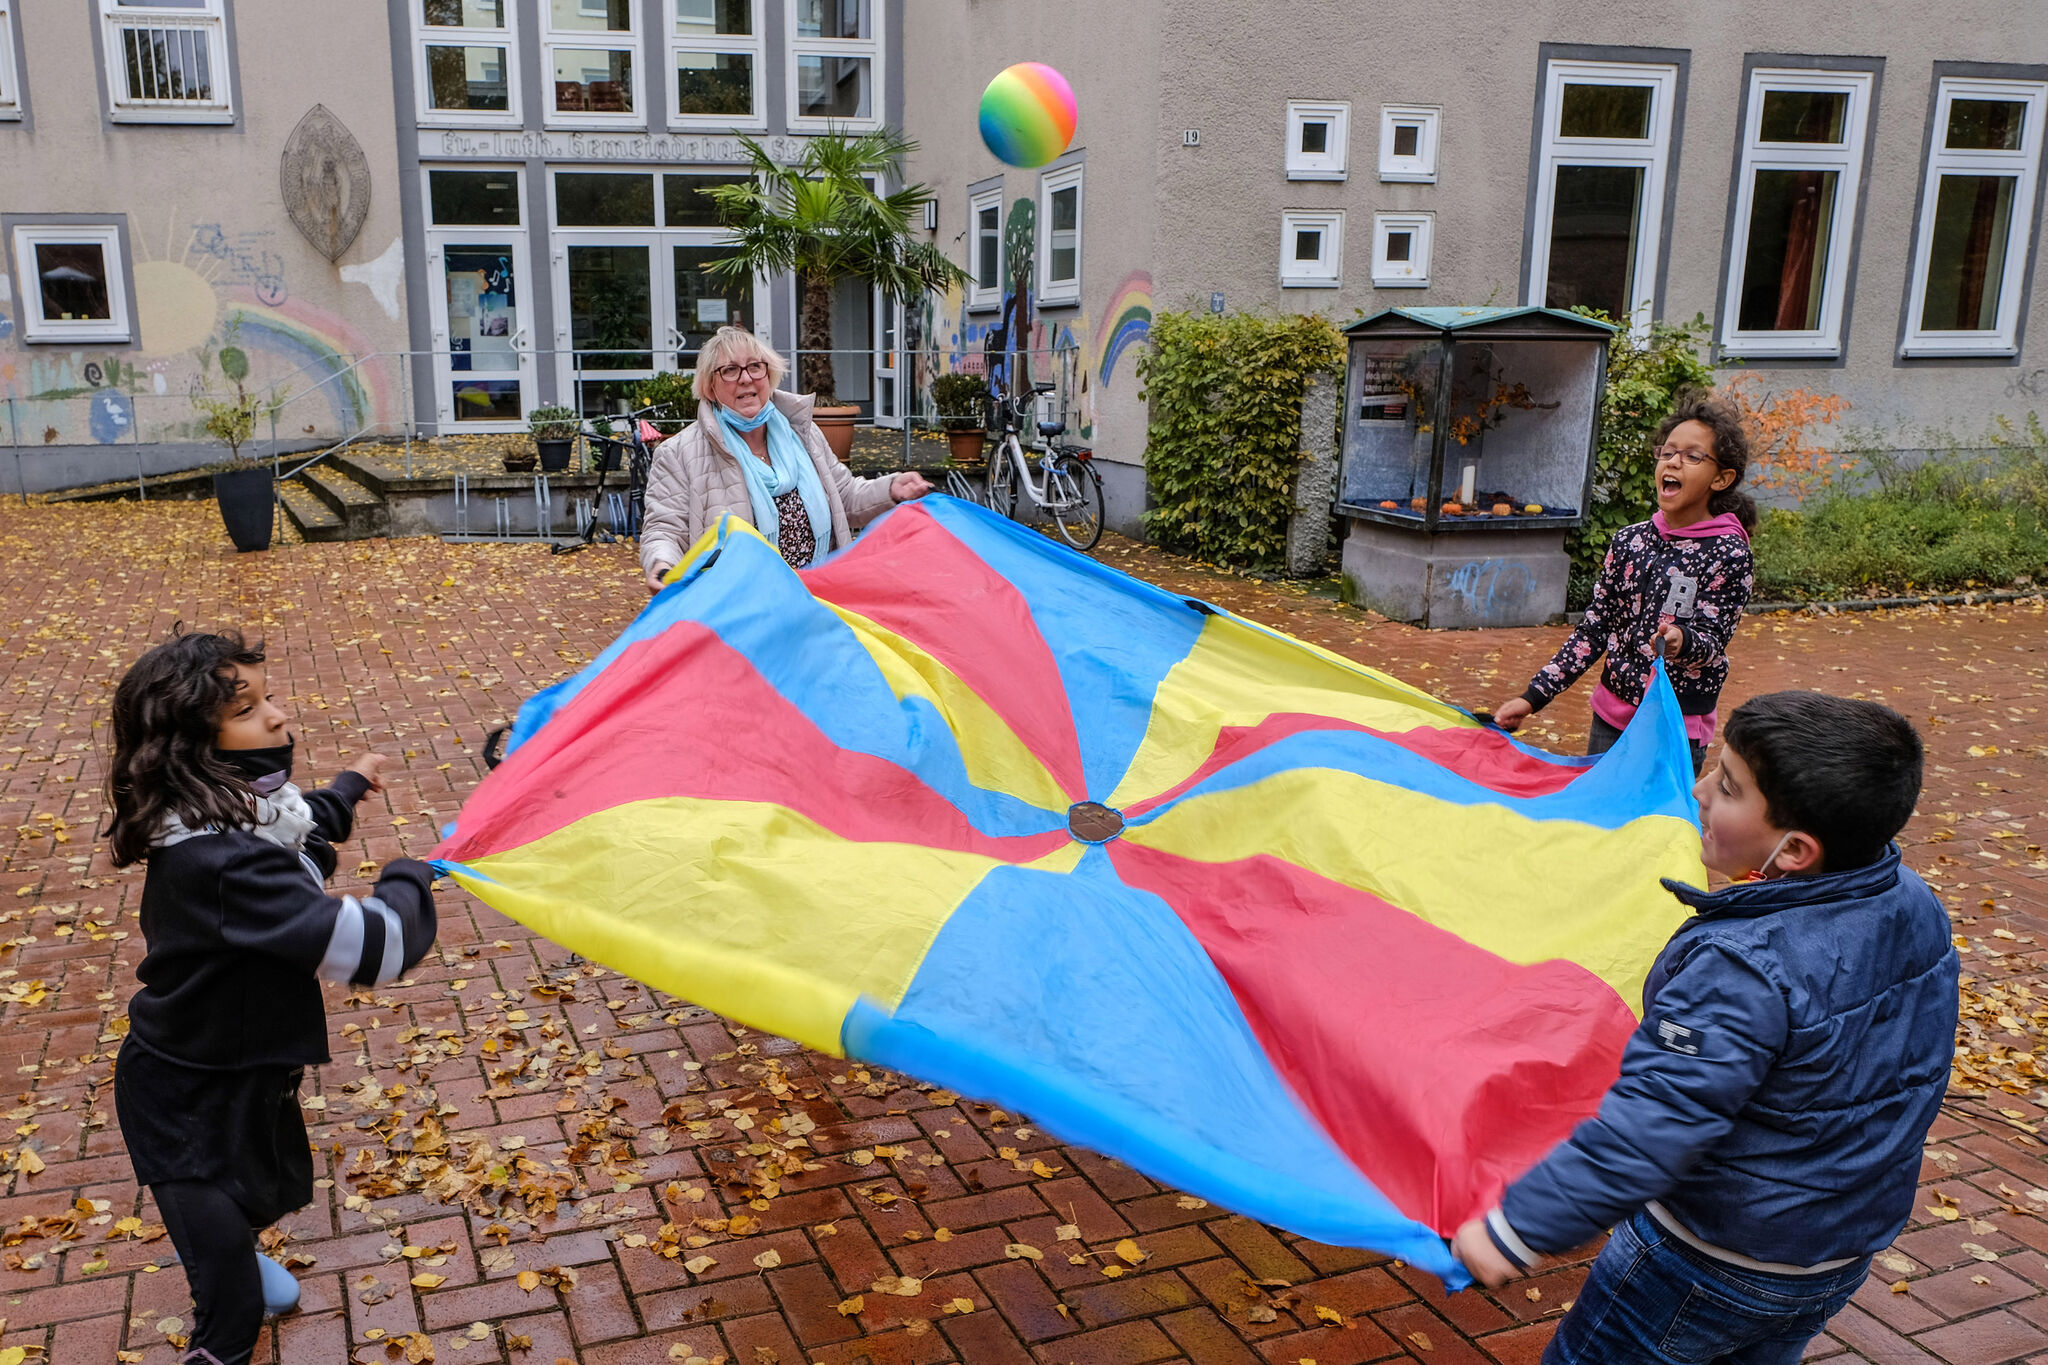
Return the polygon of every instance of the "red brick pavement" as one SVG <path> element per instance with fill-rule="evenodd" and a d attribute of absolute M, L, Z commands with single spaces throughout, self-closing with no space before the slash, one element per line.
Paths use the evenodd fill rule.
<path fill-rule="evenodd" d="M 302 1267 L 303 1308 L 266 1333 L 259 1361 L 435 1359 L 462 1362 L 1034 1362 L 1534 1361 L 1585 1274 L 1582 1260 L 1502 1291 L 1445 1296 L 1430 1276 L 1361 1252 L 1316 1245 L 1197 1204 L 1095 1154 L 1058 1146 L 1018 1118 L 789 1047 L 585 965 L 454 891 L 441 893 L 441 950 L 386 992 L 330 997 L 334 1058 L 305 1088 L 323 1170 L 316 1202 L 281 1225 Z M 269 637 L 277 689 L 299 716 L 305 769 L 319 773 L 372 746 L 403 758 L 388 794 L 365 805 L 342 864 L 345 881 L 400 853 L 423 853 L 476 779 L 484 729 L 603 646 L 643 599 L 619 548 L 554 559 L 537 549 L 394 541 L 228 553 L 209 505 L 0 509 L 0 832 L 0 1072 L 16 1085 L 0 1195 L 0 1347 L 42 1348 L 53 1362 L 167 1361 L 190 1300 L 166 1242 L 129 1241 L 122 1219 L 155 1219 L 122 1154 L 107 1086 L 137 956 L 137 873 L 114 871 L 97 840 L 104 710 L 120 668 L 175 621 L 242 624 Z M 2048 679 L 2048 622 L 2037 602 L 1997 608 L 1750 620 L 1738 641 L 1729 703 L 1771 687 L 1810 686 L 1886 699 L 1924 725 L 1933 761 L 1908 856 L 1948 897 L 1967 956 L 1963 1063 L 1992 1081 L 1957 1088 L 1928 1143 L 1923 1209 L 1812 1357 L 1975 1364 L 2048 1356 L 2048 1154 L 2036 1132 L 2048 1091 L 2029 1087 L 2042 1018 L 2047 751 L 2036 742 Z M 1509 696 L 1555 644 L 1557 630 L 1419 633 L 1280 585 L 1256 584 L 1112 541 L 1104 558 L 1407 677 L 1467 706 Z M 496 1219 L 418 1188 L 448 1142 L 562 1190 L 554 1217 Z M 724 1183 L 764 1176 L 735 1117 L 806 1114 L 815 1159 L 768 1190 Z M 1583 743 L 1583 696 L 1538 717 L 1530 737 L 1563 747 Z M 702 1242 L 695 1274 L 650 1244 L 669 1221 Z M 918 1278 L 911 1296 L 876 1292 L 878 1279 Z M 1146 1259 L 1114 1279 L 1126 1237 Z"/>

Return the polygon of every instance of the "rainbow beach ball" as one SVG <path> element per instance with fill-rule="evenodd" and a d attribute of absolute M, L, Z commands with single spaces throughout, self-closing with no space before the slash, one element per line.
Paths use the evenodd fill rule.
<path fill-rule="evenodd" d="M 1004 69 L 987 85 L 979 105 L 979 128 L 985 144 L 998 159 L 1010 165 L 1027 168 L 1043 166 L 1063 153 L 1074 136 L 1077 120 L 1077 104 L 1071 86 L 1058 71 L 1040 62 L 1022 62 Z"/>

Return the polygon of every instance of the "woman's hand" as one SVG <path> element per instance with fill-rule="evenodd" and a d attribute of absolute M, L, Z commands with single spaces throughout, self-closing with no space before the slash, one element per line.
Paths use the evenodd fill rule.
<path fill-rule="evenodd" d="M 644 579 L 645 585 L 650 595 L 658 594 L 665 585 L 665 577 L 672 569 L 672 565 L 659 563 L 645 572 Z"/>
<path fill-rule="evenodd" d="M 932 491 L 934 486 L 919 473 L 915 471 L 908 471 L 894 476 L 890 485 L 891 496 L 895 502 L 900 503 L 917 499 Z"/>
<path fill-rule="evenodd" d="M 1519 696 L 1502 703 L 1494 711 L 1494 724 L 1503 731 L 1514 732 L 1532 713 L 1533 709 L 1527 700 Z"/>
<path fill-rule="evenodd" d="M 365 778 L 372 793 L 382 792 L 385 788 L 381 773 L 392 760 L 386 755 L 375 753 L 367 753 L 351 764 L 347 770 L 358 774 Z"/>

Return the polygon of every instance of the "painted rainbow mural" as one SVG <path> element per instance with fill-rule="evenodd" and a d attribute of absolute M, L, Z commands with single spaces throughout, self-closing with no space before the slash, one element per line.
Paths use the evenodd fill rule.
<path fill-rule="evenodd" d="M 1153 315 L 1152 278 L 1148 272 L 1139 269 L 1124 278 L 1102 315 L 1103 321 L 1097 332 L 1100 383 L 1105 386 L 1110 383 L 1116 364 L 1126 349 L 1148 337 Z"/>

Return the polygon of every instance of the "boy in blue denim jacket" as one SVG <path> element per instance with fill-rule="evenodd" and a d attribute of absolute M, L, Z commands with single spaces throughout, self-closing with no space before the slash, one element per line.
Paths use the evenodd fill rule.
<path fill-rule="evenodd" d="M 1495 1286 L 1611 1227 L 1614 1231 L 1543 1357 L 1546 1364 L 1718 1361 L 1751 1365 L 1793 1362 L 1866 1277 L 1871 1255 L 1889 1244 L 1910 1218 L 1922 1146 L 1946 1088 L 1957 1020 L 1959 963 L 1943 908 L 1890 842 L 1912 814 L 1921 785 L 1922 743 L 1906 719 L 1878 704 L 1790 690 L 1751 699 L 1730 718 L 1722 761 L 1698 782 L 1704 864 L 1735 881 L 1716 893 L 1664 882 L 1695 913 L 1674 935 L 1646 980 L 1643 1017 L 1598 1113 L 1507 1189 L 1499 1207 L 1459 1228 L 1453 1249 L 1478 1280 Z"/>

